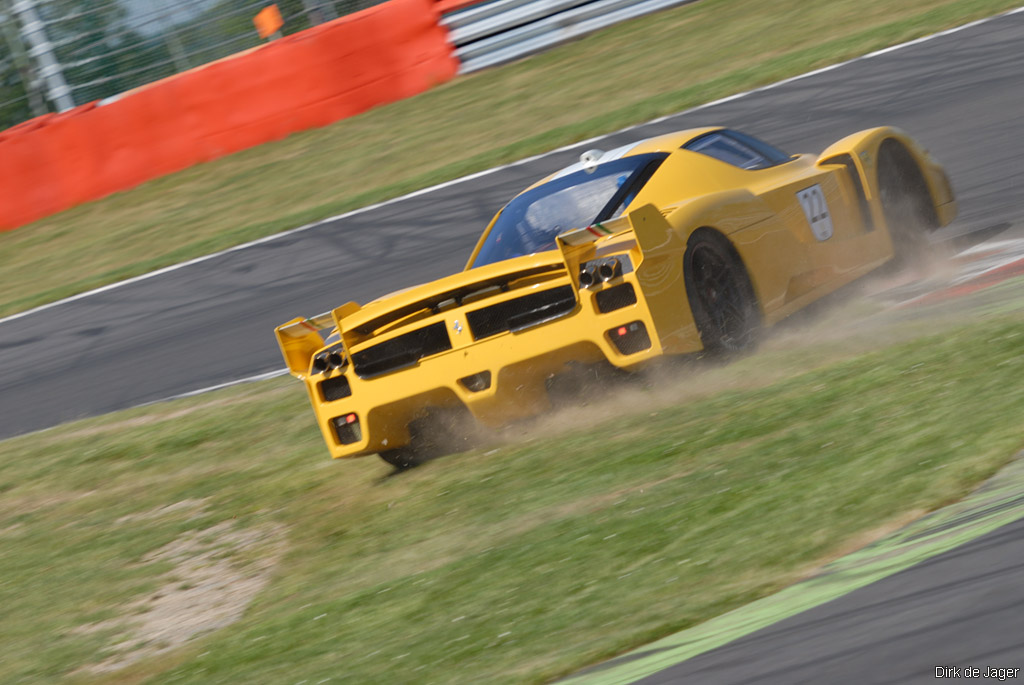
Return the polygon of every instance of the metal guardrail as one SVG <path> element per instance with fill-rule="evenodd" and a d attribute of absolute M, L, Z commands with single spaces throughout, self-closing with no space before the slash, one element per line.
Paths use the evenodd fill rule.
<path fill-rule="evenodd" d="M 677 5 L 687 4 L 696 0 L 495 0 L 488 3 L 474 6 L 447 14 L 441 22 L 447 26 L 461 64 L 459 73 L 467 73 L 520 58 L 617 23 Z"/>

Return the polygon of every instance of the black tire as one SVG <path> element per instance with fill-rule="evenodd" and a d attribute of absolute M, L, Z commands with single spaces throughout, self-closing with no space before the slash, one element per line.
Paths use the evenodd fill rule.
<path fill-rule="evenodd" d="M 894 140 L 888 139 L 880 146 L 878 158 L 878 178 L 879 198 L 892 240 L 896 264 L 903 264 L 925 255 L 930 249 L 928 234 L 938 226 L 938 222 L 927 185 L 921 172 L 913 158 L 903 145 Z"/>
<path fill-rule="evenodd" d="M 420 466 L 427 462 L 442 456 L 471 448 L 480 435 L 476 434 L 477 426 L 465 408 L 456 407 L 452 408 L 430 408 L 408 425 L 410 442 L 405 446 L 378 453 L 382 460 L 401 471 Z"/>
<path fill-rule="evenodd" d="M 381 459 L 399 471 L 401 471 L 421 465 L 425 460 L 414 448 L 408 446 L 382 452 L 378 453 Z"/>
<path fill-rule="evenodd" d="M 749 276 L 734 248 L 721 234 L 709 229 L 700 229 L 690 237 L 684 257 L 684 278 L 689 303 L 705 350 L 710 353 L 731 353 L 748 349 L 756 343 L 761 324 L 760 311 Z"/>

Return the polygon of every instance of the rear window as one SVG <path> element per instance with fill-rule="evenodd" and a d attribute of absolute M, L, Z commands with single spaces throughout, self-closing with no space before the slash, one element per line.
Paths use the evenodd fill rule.
<path fill-rule="evenodd" d="M 584 227 L 619 215 L 666 157 L 662 152 L 626 157 L 602 164 L 591 170 L 582 170 L 550 181 L 516 197 L 501 211 L 472 266 L 477 267 L 516 257 L 554 249 L 556 236 L 571 229 Z"/>
<path fill-rule="evenodd" d="M 736 131 L 722 130 L 708 133 L 688 142 L 683 148 L 691 151 L 698 152 L 743 169 L 753 170 L 766 168 L 787 162 L 792 158 L 786 153 L 752 136 Z"/>

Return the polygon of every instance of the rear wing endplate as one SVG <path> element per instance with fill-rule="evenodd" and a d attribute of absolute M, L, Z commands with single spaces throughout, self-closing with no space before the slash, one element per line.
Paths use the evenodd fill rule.
<path fill-rule="evenodd" d="M 333 310 L 311 317 L 298 317 L 276 328 L 275 333 L 287 366 L 292 375 L 302 378 L 307 374 L 312 356 L 323 347 L 326 341 L 324 333 L 332 329 L 342 331 L 341 322 L 344 317 L 360 309 L 359 305 L 353 302 L 349 302 Z M 345 348 L 346 357 L 349 353 Z"/>
<path fill-rule="evenodd" d="M 556 242 L 566 264 L 570 277 L 579 288 L 579 268 L 581 263 L 593 258 L 596 253 L 595 243 L 607 237 L 633 230 L 640 253 L 634 256 L 634 265 L 639 266 L 643 259 L 645 253 L 659 252 L 680 239 L 655 204 L 647 204 L 615 219 L 568 231 L 557 236 Z"/>

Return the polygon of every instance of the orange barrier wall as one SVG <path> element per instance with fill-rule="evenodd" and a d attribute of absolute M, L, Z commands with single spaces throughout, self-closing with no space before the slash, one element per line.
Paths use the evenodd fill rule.
<path fill-rule="evenodd" d="M 433 0 L 392 0 L 382 4 L 139 89 L 107 104 L 90 103 L 61 114 L 45 115 L 0 133 L 0 230 L 11 229 L 83 202 L 134 186 L 147 180 L 309 128 L 324 125 L 384 103 L 414 95 L 455 76 L 458 64 Z"/>

